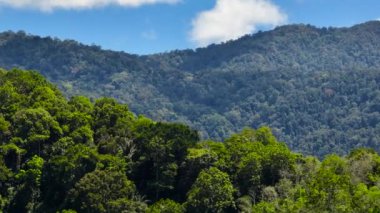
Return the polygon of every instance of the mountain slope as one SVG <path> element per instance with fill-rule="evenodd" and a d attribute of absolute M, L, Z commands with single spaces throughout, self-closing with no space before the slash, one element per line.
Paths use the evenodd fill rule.
<path fill-rule="evenodd" d="M 380 135 L 380 22 L 374 21 L 347 28 L 317 28 L 307 25 L 292 25 L 280 27 L 274 30 L 245 36 L 238 40 L 195 50 L 188 50 L 145 56 L 137 56 L 121 52 L 105 51 L 96 46 L 86 46 L 73 41 L 63 41 L 18 33 L 7 32 L 0 35 L 0 66 L 6 68 L 17 67 L 40 70 L 42 74 L 59 86 L 67 96 L 85 94 L 93 97 L 111 96 L 129 105 L 132 111 L 149 116 L 153 119 L 184 122 L 200 130 L 203 138 L 212 138 L 220 140 L 245 126 L 258 127 L 264 125 L 272 127 L 276 135 L 294 150 L 321 156 L 333 152 L 342 154 L 355 147 L 366 146 L 379 149 Z"/>

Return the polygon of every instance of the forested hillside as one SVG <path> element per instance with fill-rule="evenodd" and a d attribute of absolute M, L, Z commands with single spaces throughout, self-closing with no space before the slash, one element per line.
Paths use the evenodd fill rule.
<path fill-rule="evenodd" d="M 127 103 L 132 111 L 160 121 L 172 121 L 185 123 L 200 131 L 201 137 L 222 140 L 246 126 L 256 128 L 265 125 L 271 127 L 280 140 L 285 142 L 294 150 L 313 155 L 322 156 L 333 152 L 343 154 L 356 147 L 371 147 L 380 151 L 380 21 L 374 21 L 347 28 L 318 28 L 307 25 L 294 25 L 279 27 L 271 31 L 261 32 L 243 37 L 238 40 L 195 50 L 188 50 L 144 56 L 131 55 L 121 52 L 106 51 L 96 46 L 86 46 L 73 41 L 64 41 L 18 33 L 7 32 L 0 34 L 0 67 L 9 68 L 16 67 L 39 70 L 45 76 L 59 87 L 67 97 L 82 94 L 92 97 L 106 96 L 115 98 L 122 103 Z"/>
<path fill-rule="evenodd" d="M 83 95 L 66 99 L 57 88 L 36 72 L 16 70 L 0 71 L 0 212 L 60 212 L 64 213 L 85 212 L 146 212 L 150 213 L 213 212 L 352 212 L 380 212 L 380 157 L 375 151 L 368 149 L 354 149 L 346 158 L 331 154 L 321 162 L 316 158 L 291 152 L 285 144 L 277 141 L 267 126 L 256 129 L 246 129 L 226 139 L 224 143 L 211 141 L 200 141 L 197 132 L 183 124 L 156 122 L 143 116 L 137 116 L 130 112 L 127 105 L 121 104 L 110 98 L 101 98 L 92 101 Z"/>

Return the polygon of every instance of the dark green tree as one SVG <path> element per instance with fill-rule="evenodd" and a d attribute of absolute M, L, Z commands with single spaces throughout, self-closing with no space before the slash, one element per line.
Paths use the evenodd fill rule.
<path fill-rule="evenodd" d="M 222 172 L 215 167 L 211 167 L 210 169 L 203 170 L 199 175 L 197 179 L 190 190 L 187 195 L 187 199 L 186 204 L 187 212 L 222 212 L 231 209 L 235 208 L 234 200 L 234 196 L 235 190 L 233 186 L 230 181 L 228 174 Z"/>
<path fill-rule="evenodd" d="M 114 207 L 118 204 L 119 210 L 126 212 L 132 208 L 127 205 L 124 207 L 127 209 L 120 209 L 123 205 L 127 204 L 124 200 L 122 203 L 120 199 L 127 199 L 134 201 L 136 194 L 136 190 L 134 184 L 123 173 L 111 170 L 112 171 L 104 170 L 96 170 L 87 174 L 77 182 L 74 188 L 70 191 L 69 195 L 70 205 L 72 208 L 82 212 L 112 212 Z"/>

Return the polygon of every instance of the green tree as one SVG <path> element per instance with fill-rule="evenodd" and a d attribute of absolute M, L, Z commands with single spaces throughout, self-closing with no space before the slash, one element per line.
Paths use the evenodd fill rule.
<path fill-rule="evenodd" d="M 379 187 L 375 186 L 368 189 L 366 185 L 362 183 L 361 183 L 356 186 L 352 201 L 353 201 L 354 208 L 354 212 L 363 213 L 368 212 L 372 213 L 379 212 L 380 210 L 380 191 Z"/>
<path fill-rule="evenodd" d="M 369 186 L 376 185 L 380 180 L 380 158 L 378 154 L 374 150 L 368 149 L 356 149 L 351 152 L 348 158 L 348 161 L 351 177 L 352 182 L 356 184 L 363 183 Z"/>
<path fill-rule="evenodd" d="M 39 208 L 40 202 L 40 197 L 41 193 L 40 188 L 41 183 L 42 169 L 44 164 L 44 160 L 40 157 L 34 155 L 26 164 L 26 169 L 21 169 L 17 175 L 16 174 L 16 179 L 21 183 L 18 189 L 16 194 L 10 203 L 9 212 L 35 212 Z"/>
<path fill-rule="evenodd" d="M 136 151 L 133 157 L 134 164 L 133 169 L 133 178 L 139 190 L 150 199 L 154 201 L 158 200 L 161 198 L 174 198 L 176 194 L 174 193 L 177 189 L 179 187 L 177 183 L 179 177 L 178 174 L 178 168 L 185 160 L 188 148 L 194 147 L 198 139 L 198 135 L 196 131 L 192 130 L 188 127 L 180 124 L 158 123 L 149 122 L 142 120 L 135 127 L 135 135 L 134 144 L 136 144 Z"/>
<path fill-rule="evenodd" d="M 278 212 L 274 203 L 266 202 L 265 201 L 258 203 L 259 204 L 253 206 L 252 211 L 252 212 L 259 213 L 259 212 L 262 213 L 274 213 Z"/>
<path fill-rule="evenodd" d="M 94 106 L 91 102 L 89 98 L 82 96 L 73 96 L 68 103 L 72 108 L 71 110 L 73 111 L 77 111 L 82 113 L 90 115 L 93 114 Z"/>
<path fill-rule="evenodd" d="M 0 108 L 0 112 L 4 115 L 6 119 L 11 119 L 14 113 L 20 109 L 22 105 L 25 100 L 25 98 L 17 92 L 15 87 L 9 82 L 7 82 L 2 85 L 0 85 L 0 101 L 1 105 Z"/>
<path fill-rule="evenodd" d="M 249 153 L 249 154 L 244 157 L 243 157 L 238 166 L 237 181 L 240 191 L 243 195 L 248 195 L 249 193 L 253 194 L 253 198 L 254 200 L 258 199 L 259 191 L 261 187 L 262 179 L 264 178 L 262 172 L 263 172 L 262 163 L 262 156 L 256 153 Z"/>
<path fill-rule="evenodd" d="M 263 148 L 263 153 L 257 152 L 257 153 L 262 155 L 263 161 L 262 159 L 263 177 L 263 185 L 275 185 L 281 178 L 283 173 L 293 173 L 297 155 L 291 152 L 287 146 L 283 143 L 271 142 Z"/>
<path fill-rule="evenodd" d="M 13 173 L 5 164 L 2 153 L 0 155 L 0 211 L 4 211 L 3 210 L 7 205 L 9 202 L 8 195 L 9 197 L 9 189 L 14 186 L 13 185 L 12 183 L 13 177 Z"/>
<path fill-rule="evenodd" d="M 118 154 L 116 153 L 128 154 L 128 150 L 125 148 L 128 146 L 128 142 L 133 139 L 132 134 L 133 123 L 135 119 L 134 115 L 128 109 L 127 105 L 120 104 L 116 102 L 116 100 L 109 98 L 104 98 L 97 100 L 94 107 L 93 118 L 94 142 L 98 147 L 98 151 L 103 154 Z"/>
<path fill-rule="evenodd" d="M 96 170 L 87 174 L 77 183 L 75 185 L 74 189 L 70 191 L 69 197 L 72 208 L 82 212 L 110 212 L 115 203 L 111 204 L 111 202 L 114 202 L 124 198 L 131 200 L 136 196 L 136 191 L 135 186 L 123 173 L 115 171 L 100 170 Z"/>
<path fill-rule="evenodd" d="M 28 106 L 30 106 L 30 108 L 42 108 L 49 112 L 52 116 L 56 116 L 63 113 L 64 111 L 69 110 L 67 102 L 58 90 L 57 90 L 50 85 L 46 86 L 38 86 L 35 88 L 33 88 L 33 90 L 29 96 L 29 101 Z"/>
<path fill-rule="evenodd" d="M 179 174 L 180 174 L 178 183 L 177 192 L 179 200 L 186 200 L 186 194 L 190 189 L 192 185 L 195 181 L 201 171 L 215 165 L 217 161 L 218 157 L 216 153 L 209 148 L 188 148 L 188 154 L 185 161 L 181 165 L 179 170 Z"/>
<path fill-rule="evenodd" d="M 168 199 L 161 199 L 150 206 L 147 212 L 150 213 L 181 213 L 185 212 L 185 211 L 184 207 L 180 204 L 175 202 L 175 201 Z"/>
<path fill-rule="evenodd" d="M 76 145 L 69 145 L 62 150 L 62 154 L 53 156 L 45 165 L 43 174 L 42 175 L 42 182 L 41 186 L 44 203 L 43 209 L 50 212 L 54 212 L 61 209 L 64 209 L 67 204 L 68 195 L 68 191 L 73 188 L 78 181 L 86 174 L 95 170 L 99 160 L 99 155 L 94 149 L 82 144 Z M 68 141 L 62 140 L 61 144 Z"/>
<path fill-rule="evenodd" d="M 5 143 L 6 140 L 8 140 L 11 133 L 10 130 L 10 126 L 11 126 L 9 122 L 5 120 L 5 119 L 0 113 L 0 145 L 4 143 Z"/>
<path fill-rule="evenodd" d="M 62 131 L 60 127 L 58 122 L 54 120 L 48 112 L 42 108 L 36 109 L 27 109 L 18 111 L 14 116 L 13 119 L 14 136 L 18 137 L 22 139 L 20 146 L 23 148 L 27 148 L 28 152 L 28 155 L 32 155 L 36 154 L 41 155 L 44 150 L 45 145 L 49 145 L 53 142 L 59 139 L 62 134 Z"/>
<path fill-rule="evenodd" d="M 22 162 L 22 158 L 25 154 L 27 152 L 26 150 L 19 147 L 15 144 L 11 142 L 4 145 L 0 146 L 1 155 L 4 156 L 4 162 L 6 166 L 15 172 L 18 172 L 21 167 Z"/>
<path fill-rule="evenodd" d="M 212 167 L 202 171 L 199 175 L 188 194 L 187 195 L 186 207 L 188 212 L 222 212 L 228 209 L 235 209 L 234 196 L 235 190 L 233 186 L 230 181 L 228 174 L 222 172 L 216 168 Z"/>
<path fill-rule="evenodd" d="M 348 168 L 346 160 L 339 157 L 340 156 L 332 155 L 326 158 L 322 163 L 321 167 L 317 174 L 315 178 L 311 183 L 309 187 L 310 192 L 309 197 L 309 202 L 314 208 L 322 211 L 335 212 L 352 212 L 350 189 L 351 189 L 350 177 L 348 172 Z"/>
<path fill-rule="evenodd" d="M 256 130 L 255 134 L 256 140 L 264 144 L 264 145 L 268 145 L 277 143 L 277 141 L 272 132 L 270 128 L 266 126 L 263 126 Z"/>

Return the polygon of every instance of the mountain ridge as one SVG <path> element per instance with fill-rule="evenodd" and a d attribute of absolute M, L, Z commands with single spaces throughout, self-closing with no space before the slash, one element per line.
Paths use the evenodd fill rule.
<path fill-rule="evenodd" d="M 240 39 L 193 50 L 176 50 L 171 52 L 140 56 L 117 51 L 103 50 L 98 46 L 87 46 L 71 40 L 61 40 L 8 32 L 0 34 L 0 66 L 8 69 L 14 67 L 39 70 L 42 74 L 61 88 L 67 96 L 82 94 L 94 97 L 111 96 L 128 105 L 134 113 L 143 114 L 156 120 L 184 122 L 201 131 L 203 138 L 223 139 L 247 125 L 256 128 L 262 125 L 269 125 L 280 139 L 288 143 L 293 150 L 320 156 L 333 152 L 344 154 L 348 149 L 359 146 L 379 147 L 380 141 L 379 109 L 380 103 L 380 59 L 380 21 L 371 21 L 362 24 L 343 28 L 319 28 L 309 25 L 291 25 L 278 27 L 273 30 L 244 36 Z M 6 35 L 8 40 L 4 42 Z"/>

